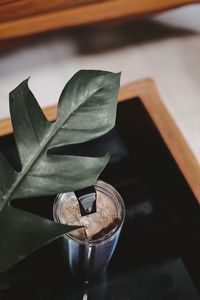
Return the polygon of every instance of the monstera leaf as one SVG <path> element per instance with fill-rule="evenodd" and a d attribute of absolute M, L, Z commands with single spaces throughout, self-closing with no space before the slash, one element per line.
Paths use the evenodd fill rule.
<path fill-rule="evenodd" d="M 108 153 L 103 157 L 81 157 L 69 155 L 50 155 L 48 150 L 58 146 L 81 143 L 98 137 L 104 134 L 112 128 L 115 122 L 117 97 L 119 86 L 119 75 L 110 72 L 87 70 L 77 72 L 62 90 L 58 105 L 58 115 L 56 121 L 52 123 L 47 120 L 35 98 L 28 86 L 28 80 L 23 81 L 17 88 L 10 93 L 10 110 L 14 133 L 21 164 L 21 172 L 14 170 L 4 156 L 0 154 L 0 272 L 5 271 L 36 249 L 69 231 L 72 227 L 56 223 L 40 216 L 12 207 L 12 199 L 56 194 L 57 193 L 80 189 L 94 184 L 102 170 L 110 159 Z"/>

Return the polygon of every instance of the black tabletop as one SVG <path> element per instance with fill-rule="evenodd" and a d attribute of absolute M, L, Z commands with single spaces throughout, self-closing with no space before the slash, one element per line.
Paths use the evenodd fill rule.
<path fill-rule="evenodd" d="M 21 299 L 37 300 L 66 299 L 76 299 L 89 300 L 93 299 L 134 300 L 161 300 L 174 299 L 178 300 L 199 299 L 200 285 L 200 229 L 199 206 L 191 190 L 166 146 L 139 99 L 119 103 L 116 127 L 103 138 L 85 144 L 80 150 L 73 146 L 53 150 L 56 152 L 95 155 L 111 152 L 111 161 L 101 175 L 101 179 L 113 185 L 121 194 L 124 200 L 126 208 L 126 218 L 116 250 L 109 265 L 107 272 L 97 281 L 87 285 L 72 276 L 63 258 L 62 238 L 37 251 L 7 272 L 0 275 L 0 300 Z M 49 197 L 43 197 L 32 199 L 18 199 L 12 205 L 52 219 L 52 208 L 55 195 Z M 0 148 L 15 167 L 19 169 L 19 163 L 13 137 L 7 136 L 0 139 Z"/>

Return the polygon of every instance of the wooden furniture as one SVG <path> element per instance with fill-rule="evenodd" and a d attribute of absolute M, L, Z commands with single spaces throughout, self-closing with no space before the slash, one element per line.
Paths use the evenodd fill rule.
<path fill-rule="evenodd" d="M 199 246 L 199 204 L 154 123 L 147 109 L 156 96 L 154 87 L 151 81 L 133 84 L 121 91 L 115 129 L 99 139 L 75 146 L 57 148 L 56 154 L 90 155 L 102 155 L 107 152 L 111 152 L 111 160 L 100 176 L 101 180 L 108 182 L 118 190 L 124 200 L 126 207 L 126 220 L 115 254 L 109 267 L 109 276 L 102 277 L 91 289 L 86 290 L 82 283 L 72 277 L 62 256 L 63 252 L 61 240 L 55 241 L 36 251 L 23 261 L 5 273 L 1 273 L 0 295 L 5 299 L 23 299 L 36 300 L 40 294 L 40 300 L 55 299 L 55 295 L 59 299 L 83 299 L 86 294 L 94 299 L 133 299 L 139 295 L 153 299 L 162 299 L 165 295 L 170 299 L 188 299 L 199 299 L 200 286 L 199 275 L 200 265 Z M 12 201 L 11 206 L 52 220 L 52 211 L 55 195 L 34 198 L 16 199 Z M 12 135 L 7 135 L 0 138 L 0 147 L 2 152 L 16 170 L 20 170 L 19 160 Z M 152 106 L 156 104 L 162 117 L 162 108 L 158 98 Z M 149 85 L 154 91 L 143 90 Z M 142 94 L 140 98 L 132 96 Z M 55 109 L 52 110 L 55 115 Z"/>
<path fill-rule="evenodd" d="M 183 5 L 199 2 L 196 0 L 126 0 L 59 0 L 55 1 L 41 0 L 2 0 L 0 3 L 0 40 L 16 38 L 62 28 L 89 24 L 111 20 L 138 17 L 173 8 Z"/>
<path fill-rule="evenodd" d="M 129 99 L 139 97 L 141 100 L 156 126 L 169 149 L 176 161 L 179 167 L 190 186 L 194 194 L 199 202 L 200 204 L 200 168 L 199 164 L 175 123 L 171 116 L 162 102 L 158 93 L 154 82 L 150 79 L 146 79 L 136 82 L 135 82 L 121 88 L 119 96 L 119 101 L 123 101 Z M 12 126 L 9 118 L 4 120 L 0 121 L 0 136 L 6 135 L 12 132 Z M 49 120 L 55 120 L 56 116 L 57 110 L 56 106 L 52 106 L 44 109 L 45 114 Z"/>

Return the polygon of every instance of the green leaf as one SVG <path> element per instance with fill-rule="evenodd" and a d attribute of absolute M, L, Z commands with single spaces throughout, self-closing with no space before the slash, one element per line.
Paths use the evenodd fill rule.
<path fill-rule="evenodd" d="M 0 256 L 0 260 L 1 272 L 5 271 L 12 266 L 32 252 L 37 249 L 39 244 L 45 245 L 50 241 L 64 234 L 68 231 L 78 227 L 70 227 L 60 224 L 54 222 L 49 220 L 27 212 L 14 208 L 7 206 L 3 211 L 1 215 L 0 222 L 0 236 L 5 238 L 1 241 Z M 9 223 L 7 219 L 9 215 Z"/>
<path fill-rule="evenodd" d="M 58 224 L 39 216 L 11 207 L 10 204 L 12 199 L 48 195 L 80 189 L 94 184 L 109 159 L 109 154 L 102 157 L 81 157 L 70 155 L 48 155 L 48 150 L 54 147 L 76 143 L 77 144 L 94 139 L 108 132 L 115 125 L 117 98 L 120 74 L 101 71 L 85 70 L 76 73 L 64 88 L 59 100 L 57 120 L 52 123 L 47 120 L 35 98 L 28 86 L 28 80 L 23 81 L 17 88 L 10 93 L 10 109 L 13 128 L 21 164 L 20 173 L 14 170 L 2 154 L 0 154 L 0 238 L 1 242 L 0 253 L 0 272 L 5 271 L 37 248 L 72 230 L 71 226 Z"/>
<path fill-rule="evenodd" d="M 35 153 L 42 144 L 50 128 L 51 123 L 47 120 L 34 96 L 30 90 L 28 86 L 28 79 L 20 84 L 16 89 L 11 92 L 9 97 L 10 103 L 10 110 L 12 123 L 16 141 L 18 150 L 20 156 L 21 162 L 24 167 L 32 159 Z"/>
<path fill-rule="evenodd" d="M 9 191 L 9 189 L 12 184 L 16 179 L 17 178 L 17 174 L 12 168 L 6 159 L 2 154 L 0 151 L 0 211 L 6 203 L 7 201 L 6 196 Z"/>
<path fill-rule="evenodd" d="M 76 73 L 66 85 L 62 92 L 58 106 L 58 118 L 55 126 L 58 130 L 57 134 L 52 140 L 50 146 L 54 146 L 66 144 L 66 137 L 67 139 L 67 144 L 70 144 L 84 142 L 101 136 L 113 128 L 115 123 L 117 103 L 116 100 L 118 95 L 120 75 L 119 73 L 115 74 L 110 72 L 98 71 L 89 71 L 83 70 Z M 73 97 L 74 101 L 66 101 L 64 100 Z"/>
<path fill-rule="evenodd" d="M 105 157 L 97 158 L 70 156 L 62 156 L 54 155 L 52 156 L 46 156 L 42 160 L 38 160 L 34 165 L 29 171 L 27 175 L 24 179 L 20 184 L 18 189 L 15 193 L 15 198 L 24 198 L 30 196 L 50 195 L 61 192 L 69 191 L 73 190 L 74 191 L 94 184 L 98 176 L 107 163 L 109 159 L 109 155 L 105 155 Z"/>

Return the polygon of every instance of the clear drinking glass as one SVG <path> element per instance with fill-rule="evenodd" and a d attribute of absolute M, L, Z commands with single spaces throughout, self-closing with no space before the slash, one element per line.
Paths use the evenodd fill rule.
<path fill-rule="evenodd" d="M 95 184 L 95 188 L 97 195 L 97 211 L 101 213 L 94 214 L 93 218 L 98 218 L 98 216 L 105 218 L 105 224 L 108 222 L 108 218 L 112 213 L 113 220 L 111 224 L 105 227 L 107 228 L 102 230 L 99 233 L 95 234 L 95 220 L 90 230 L 94 231 L 94 235 L 93 238 L 87 238 L 82 235 L 87 234 L 78 230 L 69 233 L 64 236 L 64 251 L 70 268 L 73 274 L 85 281 L 91 281 L 100 275 L 105 271 L 115 249 L 125 217 L 125 209 L 123 201 L 119 193 L 110 185 L 100 180 Z M 69 224 L 65 218 L 63 218 L 63 213 L 66 207 L 67 207 L 73 203 L 75 195 L 73 192 L 68 193 L 64 193 L 57 195 L 54 204 L 53 213 L 55 221 L 66 224 L 74 225 L 73 222 Z M 106 199 L 110 206 L 110 212 L 109 207 L 105 207 L 105 211 L 99 207 L 98 209 L 98 202 L 101 207 L 101 204 L 105 201 L 100 199 Z M 69 214 L 72 219 L 74 214 Z M 86 221 L 88 221 L 88 217 L 86 217 Z M 107 218 L 107 212 L 109 216 Z M 85 230 L 84 228 L 79 230 Z"/>

